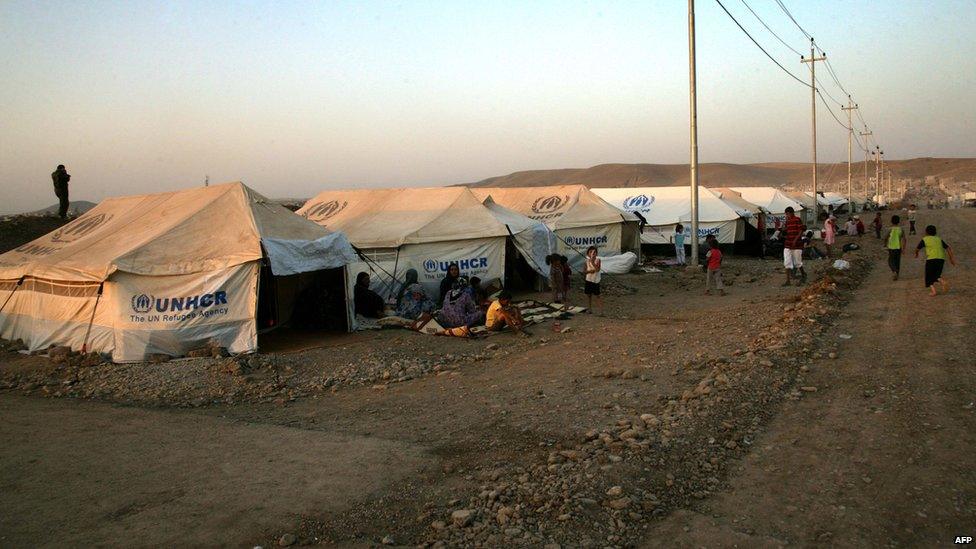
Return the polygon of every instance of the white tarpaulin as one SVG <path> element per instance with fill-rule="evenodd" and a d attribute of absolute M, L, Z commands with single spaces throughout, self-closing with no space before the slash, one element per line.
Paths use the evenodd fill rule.
<path fill-rule="evenodd" d="M 531 219 L 543 222 L 555 233 L 558 253 L 567 256 L 575 269 L 579 269 L 585 259 L 579 254 L 592 245 L 597 247 L 601 256 L 615 255 L 627 250 L 639 248 L 636 237 L 630 238 L 636 231 L 624 231 L 624 226 L 636 227 L 638 218 L 631 213 L 619 211 L 582 184 L 544 187 L 475 187 L 470 190 L 481 199 L 489 197 L 495 202 Z"/>
<path fill-rule="evenodd" d="M 593 192 L 622 211 L 640 213 L 648 222 L 641 236 L 641 241 L 646 244 L 667 244 L 672 242 L 675 224 L 682 223 L 686 228 L 686 234 L 690 232 L 691 210 L 690 192 L 688 187 L 636 187 L 632 188 L 593 188 Z M 734 243 L 740 218 L 738 213 L 708 188 L 699 187 L 699 239 L 703 239 L 710 234 L 715 235 L 720 243 Z"/>
<path fill-rule="evenodd" d="M 143 361 L 145 348 L 169 349 L 168 354 L 180 354 L 194 347 L 208 332 L 240 352 L 256 350 L 255 328 L 257 268 L 264 255 L 261 244 L 265 242 L 269 260 L 282 273 L 297 273 L 339 265 L 355 253 L 343 239 L 273 203 L 238 182 L 181 191 L 108 199 L 78 218 L 55 231 L 0 256 L 0 299 L 11 299 L 0 314 L 0 337 L 24 340 L 32 351 L 55 344 L 111 353 L 115 361 Z M 130 319 L 136 308 L 155 307 L 149 296 L 169 299 L 168 308 L 181 300 L 194 310 L 212 307 L 203 303 L 216 300 L 214 282 L 227 279 L 237 292 L 252 292 L 245 316 L 235 309 L 233 317 L 199 312 L 186 330 L 174 330 L 159 324 L 139 329 L 146 324 Z M 138 288 L 147 298 L 134 300 L 120 294 Z M 141 347 L 130 342 L 143 340 L 150 343 Z M 156 346 L 154 337 L 167 342 Z"/>
<path fill-rule="evenodd" d="M 793 207 L 796 215 L 802 216 L 804 207 L 801 203 L 791 198 L 778 189 L 771 187 L 734 187 L 730 189 L 739 193 L 744 199 L 761 207 L 766 212 L 766 228 L 776 227 L 777 221 L 781 226 L 785 221 L 785 212 L 787 207 Z"/>
<path fill-rule="evenodd" d="M 598 255 L 602 257 L 608 257 L 619 254 L 622 247 L 622 224 L 615 223 L 607 225 L 561 229 L 555 231 L 557 246 L 557 252 L 567 257 L 572 268 L 578 271 L 582 270 L 585 263 L 585 252 L 591 246 L 597 247 Z"/>
<path fill-rule="evenodd" d="M 258 263 L 249 263 L 214 272 L 201 276 L 197 274 L 155 277 L 118 273 L 107 285 L 103 299 L 110 308 L 121 313 L 114 323 L 116 356 L 138 360 L 154 352 L 178 357 L 189 350 L 214 342 L 234 353 L 246 352 L 257 348 L 257 333 L 254 315 L 257 305 Z"/>
<path fill-rule="evenodd" d="M 488 197 L 483 200 L 484 204 L 500 222 L 504 223 L 514 238 L 514 243 L 519 252 L 536 272 L 544 278 L 548 277 L 549 270 L 545 258 L 557 250 L 556 236 L 544 223 L 530 218 L 498 204 Z"/>

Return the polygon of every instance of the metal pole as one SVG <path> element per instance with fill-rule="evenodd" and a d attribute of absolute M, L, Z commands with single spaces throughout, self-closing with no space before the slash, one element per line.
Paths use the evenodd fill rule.
<path fill-rule="evenodd" d="M 698 204 L 698 159 L 696 73 L 695 32 L 694 0 L 688 0 L 689 47 L 690 134 L 690 187 L 691 213 L 691 259 L 690 264 L 697 270 L 699 253 L 698 234 L 699 217 Z"/>
<path fill-rule="evenodd" d="M 879 181 L 879 193 L 883 195 L 887 204 L 889 198 L 887 195 L 884 182 L 884 172 L 885 174 L 884 165 L 884 152 L 883 149 L 880 153 L 880 170 L 881 178 Z"/>
<path fill-rule="evenodd" d="M 864 190 L 865 196 L 869 192 L 868 169 L 869 152 L 868 145 L 868 141 L 866 138 L 864 144 L 865 149 L 864 174 Z M 867 127 L 865 124 L 864 128 L 865 132 L 860 132 L 861 137 L 866 137 L 874 134 L 871 132 L 867 131 Z M 873 197 L 866 196 L 867 199 L 870 199 L 873 203 Z"/>
<path fill-rule="evenodd" d="M 874 152 L 876 168 L 875 186 L 876 196 L 880 195 L 879 179 L 880 175 L 880 147 L 876 145 L 876 151 Z"/>
<path fill-rule="evenodd" d="M 853 129 L 851 112 L 858 107 L 853 104 L 850 96 L 848 96 L 848 106 L 841 109 L 847 111 L 848 119 L 848 203 L 848 208 L 851 213 L 854 213 L 854 204 L 852 198 L 852 147 Z"/>
<path fill-rule="evenodd" d="M 815 45 L 814 40 L 811 36 L 810 43 L 810 49 L 811 55 L 809 59 L 805 59 L 801 57 L 801 63 L 810 63 L 811 71 L 811 99 L 812 121 L 812 187 L 814 203 L 814 215 L 815 223 L 819 221 L 819 206 L 817 182 L 817 143 L 816 120 L 816 95 L 817 93 L 815 71 L 815 63 L 826 59 L 825 55 L 820 57 L 815 57 Z"/>

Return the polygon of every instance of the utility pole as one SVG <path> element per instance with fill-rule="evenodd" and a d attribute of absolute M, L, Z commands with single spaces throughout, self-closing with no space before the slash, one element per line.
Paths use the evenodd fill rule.
<path fill-rule="evenodd" d="M 848 196 L 848 209 L 852 214 L 854 211 L 854 204 L 852 194 L 852 140 L 853 136 L 852 115 L 852 111 L 858 109 L 857 105 L 853 104 L 851 97 L 848 96 L 848 107 L 842 107 L 842 110 L 847 111 L 848 123 Z"/>
<path fill-rule="evenodd" d="M 814 216 L 815 222 L 819 221 L 819 208 L 817 182 L 817 143 L 816 120 L 816 95 L 817 93 L 815 71 L 815 63 L 819 61 L 826 61 L 826 55 L 815 57 L 815 42 L 811 36 L 810 43 L 810 50 L 811 54 L 809 60 L 801 55 L 801 63 L 810 63 L 811 77 L 811 96 L 812 120 L 812 188 L 814 203 Z"/>
<path fill-rule="evenodd" d="M 205 175 L 205 187 L 208 187 L 209 185 L 209 175 Z"/>
<path fill-rule="evenodd" d="M 694 0 L 688 0 L 689 50 L 690 137 L 690 189 L 691 211 L 691 259 L 690 263 L 694 269 L 698 269 L 699 244 L 698 239 L 699 214 L 698 203 L 698 157 L 697 124 L 696 66 Z"/>
<path fill-rule="evenodd" d="M 885 192 L 884 179 L 884 172 L 885 174 L 884 165 L 884 152 L 882 149 L 880 152 L 880 169 L 881 179 L 878 180 L 879 187 L 878 192 L 884 197 L 887 205 L 888 198 Z"/>
<path fill-rule="evenodd" d="M 876 145 L 876 149 L 874 153 L 876 168 L 875 184 L 875 188 L 876 196 L 880 195 L 879 179 L 880 175 L 880 147 Z"/>
<path fill-rule="evenodd" d="M 868 176 L 868 168 L 869 152 L 867 140 L 866 138 L 864 144 L 865 147 L 864 152 L 865 152 L 864 171 L 864 192 L 866 196 L 869 191 Z M 871 132 L 867 131 L 867 127 L 865 124 L 864 128 L 865 132 L 859 132 L 859 135 L 863 137 L 873 135 L 873 131 Z M 871 197 L 865 196 L 866 199 L 871 199 Z"/>

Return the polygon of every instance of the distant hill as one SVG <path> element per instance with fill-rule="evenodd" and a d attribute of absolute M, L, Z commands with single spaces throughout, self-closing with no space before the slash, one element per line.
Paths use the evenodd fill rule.
<path fill-rule="evenodd" d="M 574 169 L 532 170 L 494 177 L 467 184 L 471 186 L 496 186 L 503 187 L 578 184 L 595 187 L 677 186 L 689 184 L 689 166 L 685 164 L 603 164 L 588 168 Z M 811 169 L 809 163 L 769 163 L 749 164 L 708 163 L 700 165 L 699 183 L 708 187 L 744 186 L 800 187 L 810 183 Z M 976 158 L 917 158 L 909 160 L 885 161 L 885 167 L 891 170 L 894 179 L 904 178 L 919 179 L 929 176 L 952 177 L 959 181 L 976 181 Z M 835 164 L 818 164 L 818 179 L 825 183 L 835 183 L 846 178 L 847 162 Z M 863 159 L 854 166 L 854 177 L 863 177 Z M 874 162 L 869 162 L 869 176 L 874 176 Z"/>

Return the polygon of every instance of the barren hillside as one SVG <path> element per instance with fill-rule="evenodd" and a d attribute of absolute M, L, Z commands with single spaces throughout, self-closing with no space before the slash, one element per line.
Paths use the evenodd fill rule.
<path fill-rule="evenodd" d="M 668 165 L 656 164 L 604 164 L 583 169 L 562 169 L 522 171 L 503 176 L 494 177 L 470 184 L 472 186 L 539 186 L 565 184 L 583 184 L 589 186 L 622 187 L 687 185 L 689 181 L 689 169 L 687 164 Z M 810 163 L 772 163 L 750 164 L 707 163 L 701 165 L 700 182 L 706 186 L 771 186 L 782 187 L 806 184 L 810 178 Z M 976 180 L 976 158 L 917 158 L 885 162 L 895 178 L 953 177 L 959 180 Z M 818 172 L 823 182 L 835 182 L 846 178 L 846 163 L 840 164 L 819 164 Z M 863 175 L 863 160 L 855 166 L 855 175 Z M 873 161 L 868 167 L 870 176 L 874 174 Z"/>

